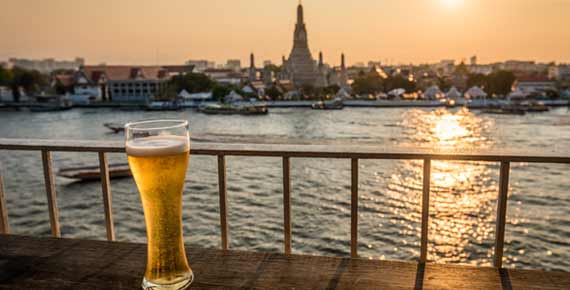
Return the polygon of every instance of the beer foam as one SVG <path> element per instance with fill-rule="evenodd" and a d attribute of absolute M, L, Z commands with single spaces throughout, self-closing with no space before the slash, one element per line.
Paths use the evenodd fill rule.
<path fill-rule="evenodd" d="M 175 136 L 154 136 L 148 137 L 126 141 L 126 153 L 131 156 L 151 156 L 170 155 L 177 154 L 189 151 L 189 142 L 187 137 Z"/>

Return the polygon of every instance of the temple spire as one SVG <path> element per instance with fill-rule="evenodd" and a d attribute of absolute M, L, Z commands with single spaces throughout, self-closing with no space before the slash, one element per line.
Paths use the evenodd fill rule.
<path fill-rule="evenodd" d="M 297 24 L 303 24 L 304 22 L 304 15 L 302 3 L 300 0 L 299 3 L 297 10 Z"/>
<path fill-rule="evenodd" d="M 323 60 L 323 55 L 322 51 L 320 52 L 319 53 L 319 66 L 323 66 L 324 65 Z"/>
<path fill-rule="evenodd" d="M 341 68 L 343 71 L 346 70 L 345 60 L 345 56 L 343 52 L 341 55 Z"/>
<path fill-rule="evenodd" d="M 254 55 L 252 52 L 250 55 L 250 68 L 255 68 Z"/>

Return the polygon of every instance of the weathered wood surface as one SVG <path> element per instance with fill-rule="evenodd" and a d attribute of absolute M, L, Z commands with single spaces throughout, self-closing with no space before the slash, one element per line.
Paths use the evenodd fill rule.
<path fill-rule="evenodd" d="M 187 248 L 188 259 L 196 277 L 191 289 L 379 289 L 570 289 L 570 273 L 514 270 L 431 264 L 421 264 L 405 262 L 375 261 L 362 259 L 274 254 Z M 14 236 L 0 234 L 0 289 L 91 289 L 138 289 L 143 275 L 146 258 L 146 248 L 144 244 Z"/>
<path fill-rule="evenodd" d="M 416 159 L 480 161 L 505 162 L 570 163 L 570 152 L 554 152 L 547 148 L 542 148 L 541 152 L 500 149 L 485 150 L 469 149 L 422 148 L 416 147 L 400 147 L 361 145 L 313 145 L 305 144 L 301 145 L 291 144 L 240 144 L 206 143 L 194 142 L 191 147 L 191 153 L 198 155 L 249 156 L 272 157 L 328 158 L 386 159 Z M 35 150 L 58 151 L 89 152 L 124 152 L 124 142 L 117 141 L 69 140 L 20 139 L 0 138 L 0 149 L 15 150 Z"/>

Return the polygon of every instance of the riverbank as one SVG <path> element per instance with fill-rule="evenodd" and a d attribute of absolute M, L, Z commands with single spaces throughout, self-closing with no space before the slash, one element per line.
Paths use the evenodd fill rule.
<path fill-rule="evenodd" d="M 349 107 L 391 108 L 426 108 L 445 107 L 449 105 L 441 100 L 343 100 L 344 106 Z M 101 102 L 87 104 L 72 104 L 76 108 L 120 108 L 138 110 L 142 110 L 146 109 L 146 105 L 141 103 L 102 102 Z M 499 99 L 491 99 L 489 100 L 472 100 L 468 101 L 464 100 L 457 101 L 456 106 L 465 106 L 472 109 L 481 109 L 503 105 L 509 105 L 511 101 Z M 316 101 L 312 100 L 304 101 L 276 101 L 254 102 L 253 103 L 264 103 L 270 108 L 309 108 Z M 0 109 L 28 108 L 34 105 L 33 103 L 22 103 L 6 102 L 0 104 Z M 559 100 L 541 100 L 544 105 L 552 107 L 559 107 L 570 106 L 570 100 L 561 99 Z M 215 104 L 218 102 L 183 102 L 180 108 L 196 108 L 202 105 Z M 238 105 L 253 104 L 247 100 L 234 103 Z"/>

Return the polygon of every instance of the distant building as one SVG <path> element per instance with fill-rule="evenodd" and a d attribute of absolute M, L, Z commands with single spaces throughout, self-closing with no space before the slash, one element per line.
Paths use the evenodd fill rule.
<path fill-rule="evenodd" d="M 186 64 L 194 67 L 194 71 L 200 73 L 201 73 L 208 69 L 212 69 L 215 68 L 215 62 L 210 61 L 206 60 L 188 60 L 186 63 Z"/>
<path fill-rule="evenodd" d="M 241 60 L 237 59 L 229 59 L 226 64 L 225 67 L 227 69 L 231 69 L 237 72 L 241 71 Z"/>
<path fill-rule="evenodd" d="M 570 64 L 565 64 L 561 65 L 553 66 L 549 67 L 548 76 L 550 79 L 559 80 L 563 80 L 565 81 L 570 80 Z"/>
<path fill-rule="evenodd" d="M 438 71 L 444 75 L 449 75 L 453 73 L 455 69 L 455 60 L 449 59 L 445 59 L 447 60 L 441 60 L 439 63 L 435 64 L 434 68 Z"/>
<path fill-rule="evenodd" d="M 473 66 L 477 66 L 477 56 L 475 55 L 471 57 L 470 60 L 470 65 Z"/>
<path fill-rule="evenodd" d="M 500 67 L 501 69 L 516 72 L 532 73 L 533 72 L 543 72 L 547 70 L 549 65 L 545 64 L 538 64 L 534 61 L 526 61 L 508 60 L 501 64 Z"/>
<path fill-rule="evenodd" d="M 476 65 L 470 65 L 468 68 L 468 69 L 471 74 L 480 74 L 487 75 L 491 74 L 494 70 L 494 67 L 491 65 L 478 65 L 474 64 Z"/>
<path fill-rule="evenodd" d="M 369 61 L 368 64 L 368 68 L 371 68 L 376 67 L 378 68 L 382 67 L 382 62 L 380 61 Z"/>
<path fill-rule="evenodd" d="M 263 63 L 263 67 L 270 66 L 272 65 L 272 61 L 270 60 L 264 60 Z"/>
<path fill-rule="evenodd" d="M 282 78 L 292 80 L 292 81 L 296 87 L 311 86 L 315 87 L 325 82 L 323 80 L 319 80 L 322 76 L 319 72 L 317 65 L 311 54 L 308 43 L 308 38 L 306 26 L 304 19 L 304 14 L 303 7 L 300 3 L 297 8 L 297 21 L 295 26 L 293 46 L 288 59 L 283 58 L 283 65 L 284 69 Z"/>
<path fill-rule="evenodd" d="M 12 68 L 14 66 L 29 70 L 36 70 L 42 73 L 49 73 L 56 70 L 76 70 L 85 64 L 85 60 L 82 58 L 76 58 L 73 60 L 56 60 L 52 58 L 41 59 L 41 60 L 28 59 L 10 58 L 9 60 L 9 64 Z"/>
<path fill-rule="evenodd" d="M 219 83 L 229 85 L 237 85 L 239 86 L 242 82 L 242 77 L 241 73 L 236 73 L 234 70 L 230 69 L 217 69 L 211 68 L 206 70 L 202 72 L 212 79 Z"/>
<path fill-rule="evenodd" d="M 250 55 L 250 65 L 248 71 L 248 78 L 249 82 L 253 82 L 257 80 L 258 80 L 257 71 L 257 70 L 255 66 L 255 60 L 254 55 L 252 52 Z"/>
<path fill-rule="evenodd" d="M 9 102 L 13 101 L 13 96 L 11 88 L 3 86 L 0 86 L 0 102 Z"/>
<path fill-rule="evenodd" d="M 533 93 L 539 93 L 548 91 L 552 90 L 556 90 L 556 85 L 555 81 L 551 80 L 546 77 L 528 77 L 526 78 L 519 78 L 513 86 L 515 91 L 519 91 L 526 94 Z"/>
<path fill-rule="evenodd" d="M 105 65 L 101 66 L 83 66 L 75 76 L 74 94 L 80 94 L 89 95 L 106 100 L 111 100 L 115 102 L 130 102 L 143 103 L 149 101 L 151 98 L 159 96 L 164 90 L 168 81 L 172 76 L 192 72 L 193 67 L 188 65 L 178 66 L 139 66 L 117 65 Z"/>

